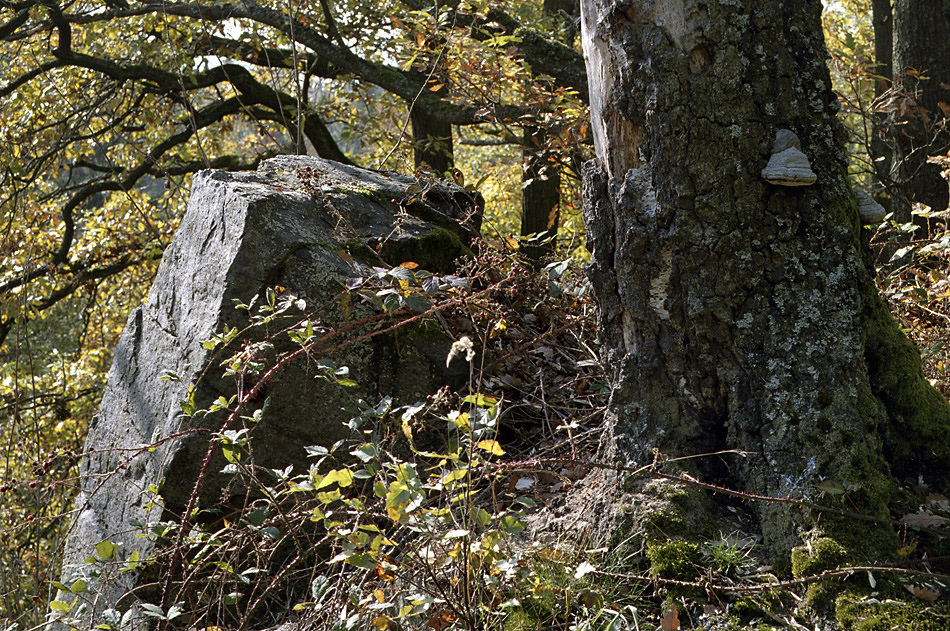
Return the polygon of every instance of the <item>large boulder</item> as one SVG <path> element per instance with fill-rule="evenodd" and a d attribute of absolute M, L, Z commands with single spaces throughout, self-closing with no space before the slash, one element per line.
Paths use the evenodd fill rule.
<path fill-rule="evenodd" d="M 104 540 L 116 545 L 115 565 L 90 583 L 96 603 L 82 618 L 112 607 L 127 609 L 136 599 L 129 594 L 139 578 L 135 571 L 118 572 L 122 562 L 152 553 L 152 539 L 141 536 L 145 525 L 182 515 L 193 495 L 212 432 L 220 430 L 228 410 L 201 416 L 184 415 L 182 403 L 192 388 L 198 410 L 253 386 L 223 375 L 222 359 L 250 342 L 242 334 L 224 349 L 202 343 L 230 328 L 247 329 L 250 314 L 234 304 L 261 303 L 269 288 L 293 297 L 295 306 L 265 329 L 268 335 L 320 308 L 312 317 L 331 330 L 366 312 L 369 307 L 341 310 L 340 297 L 346 282 L 371 266 L 397 265 L 409 259 L 434 272 L 448 273 L 477 232 L 480 206 L 476 196 L 453 185 L 352 168 L 317 158 L 284 156 L 267 161 L 255 173 L 202 172 L 195 176 L 189 206 L 171 245 L 167 249 L 146 303 L 132 313 L 117 348 L 100 411 L 91 423 L 81 466 L 82 489 L 76 503 L 77 514 L 66 544 L 63 575 L 67 582 L 94 567 L 86 561 Z M 347 365 L 357 386 L 348 390 L 318 378 L 317 357 L 307 354 L 283 367 L 279 378 L 267 381 L 246 414 L 261 409 L 249 446 L 255 465 L 307 469 L 305 446 L 330 444 L 348 435 L 344 405 L 356 395 L 372 401 L 385 394 L 410 403 L 459 377 L 448 372 L 444 360 L 452 342 L 440 330 L 418 326 L 398 338 L 375 336 L 343 347 L 329 357 L 338 365 Z M 196 496 L 205 507 L 242 491 L 227 486 L 229 478 L 220 473 L 226 462 L 216 453 Z M 263 347 L 263 360 L 271 362 L 288 348 L 275 336 L 273 348 Z M 98 552 L 110 556 L 112 546 L 104 545 Z M 265 337 L 259 326 L 250 341 Z"/>

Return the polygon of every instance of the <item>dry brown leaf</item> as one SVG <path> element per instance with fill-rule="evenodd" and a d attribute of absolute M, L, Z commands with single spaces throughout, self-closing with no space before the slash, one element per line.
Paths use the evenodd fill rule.
<path fill-rule="evenodd" d="M 929 493 L 926 498 L 927 503 L 939 510 L 950 511 L 950 498 L 938 493 Z"/>
<path fill-rule="evenodd" d="M 441 631 L 446 628 L 451 626 L 456 618 L 449 610 L 443 610 L 437 615 L 431 616 L 427 621 L 427 626 L 437 631 Z"/>
<path fill-rule="evenodd" d="M 902 523 L 909 526 L 914 526 L 927 528 L 938 527 L 950 522 L 950 519 L 933 514 L 927 511 L 922 511 L 917 513 L 904 515 L 901 519 Z"/>
<path fill-rule="evenodd" d="M 677 608 L 674 604 L 665 612 L 661 620 L 660 631 L 678 631 L 680 627 L 680 623 L 677 612 Z"/>
<path fill-rule="evenodd" d="M 928 602 L 934 602 L 939 598 L 940 592 L 932 589 L 911 584 L 907 584 L 903 587 L 914 596 Z"/>

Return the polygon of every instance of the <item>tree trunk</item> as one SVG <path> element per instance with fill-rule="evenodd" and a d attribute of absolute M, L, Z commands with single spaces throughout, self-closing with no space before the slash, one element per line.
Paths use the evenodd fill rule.
<path fill-rule="evenodd" d="M 897 152 L 894 163 L 892 176 L 900 186 L 902 203 L 898 221 L 910 220 L 910 202 L 920 202 L 938 211 L 948 207 L 948 184 L 940 175 L 941 167 L 927 162 L 927 157 L 946 153 L 950 146 L 950 134 L 938 124 L 946 118 L 939 103 L 950 104 L 950 90 L 942 86 L 950 84 L 950 38 L 946 37 L 950 29 L 950 3 L 927 0 L 896 0 L 893 4 L 893 67 L 904 92 L 913 99 L 905 101 L 909 106 L 905 115 L 899 118 L 893 134 Z"/>
<path fill-rule="evenodd" d="M 893 79 L 892 51 L 893 47 L 893 23 L 890 0 L 872 0 L 872 22 L 874 35 L 875 66 L 874 71 L 877 76 L 875 80 L 875 97 L 880 97 L 891 88 Z M 870 145 L 870 155 L 877 178 L 886 188 L 890 188 L 890 176 L 893 154 L 889 141 L 886 124 L 886 115 L 872 113 L 872 118 L 875 124 L 871 132 Z"/>
<path fill-rule="evenodd" d="M 546 142 L 545 127 L 527 124 L 523 131 L 523 156 L 521 237 L 534 236 L 533 241 L 522 244 L 521 251 L 526 260 L 537 262 L 554 252 L 559 224 L 560 194 L 560 172 L 557 164 L 549 160 L 549 153 L 545 150 Z M 565 44 L 572 46 L 576 30 L 571 19 L 572 12 L 580 9 L 576 0 L 543 0 L 542 14 L 565 24 Z"/>
<path fill-rule="evenodd" d="M 522 204 L 521 237 L 533 235 L 532 240 L 523 244 L 520 251 L 529 261 L 538 261 L 555 250 L 559 221 L 560 191 L 560 175 L 559 166 L 549 160 L 549 154 L 544 148 L 547 133 L 543 127 L 526 126 L 524 130 Z"/>
<path fill-rule="evenodd" d="M 432 169 L 438 176 L 443 177 L 454 168 L 454 150 L 451 124 L 441 119 L 435 118 L 420 108 L 412 107 L 410 114 L 414 146 L 414 159 L 416 168 L 426 166 Z"/>
<path fill-rule="evenodd" d="M 950 407 L 924 379 L 917 350 L 902 335 L 877 294 L 861 238 L 855 197 L 847 175 L 844 135 L 826 67 L 819 0 L 790 3 L 774 0 L 638 2 L 583 0 L 583 38 L 588 67 L 592 123 L 598 160 L 586 163 L 584 211 L 592 257 L 589 274 L 599 311 L 601 355 L 612 389 L 602 454 L 621 464 L 649 462 L 657 453 L 675 458 L 733 450 L 737 452 L 670 463 L 716 483 L 768 495 L 822 501 L 816 485 L 829 480 L 848 488 L 848 506 L 873 518 L 886 519 L 899 475 L 945 485 L 950 461 Z M 767 183 L 762 176 L 779 129 L 795 132 L 818 180 L 813 185 L 792 187 Z M 755 505 L 765 541 L 776 558 L 784 557 L 816 517 L 778 502 Z M 889 525 L 821 515 L 821 529 L 849 548 L 863 553 L 892 552 L 897 541 Z"/>

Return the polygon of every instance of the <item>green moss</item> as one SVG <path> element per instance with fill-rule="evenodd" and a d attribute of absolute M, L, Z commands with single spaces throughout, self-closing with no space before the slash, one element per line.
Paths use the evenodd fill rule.
<path fill-rule="evenodd" d="M 658 577 L 679 580 L 692 580 L 700 575 L 701 552 L 700 545 L 678 539 L 659 542 L 651 542 L 647 544 L 646 555 L 650 562 L 653 573 Z"/>
<path fill-rule="evenodd" d="M 847 550 L 836 541 L 828 537 L 819 537 L 809 546 L 798 547 L 792 550 L 791 560 L 793 577 L 798 578 L 806 576 L 813 576 L 827 570 L 832 570 L 846 564 L 849 556 Z M 819 581 L 809 584 L 806 594 L 806 604 L 817 610 L 829 605 L 837 594 L 841 592 L 842 584 L 841 579 L 836 578 Z"/>
<path fill-rule="evenodd" d="M 865 316 L 867 336 L 865 340 L 865 353 L 873 394 L 884 404 L 889 422 L 883 429 L 885 456 L 898 476 L 916 478 L 919 474 L 939 485 L 950 483 L 950 473 L 945 465 L 950 459 L 950 406 L 940 393 L 928 383 L 923 373 L 919 351 L 903 334 L 872 285 L 865 297 Z"/>
<path fill-rule="evenodd" d="M 830 537 L 820 537 L 812 545 L 799 547 L 792 550 L 792 571 L 795 578 L 812 575 L 827 570 L 835 569 L 845 562 L 848 556 L 847 550 Z"/>
<path fill-rule="evenodd" d="M 877 522 L 857 519 L 851 516 L 826 513 L 821 518 L 822 530 L 844 548 L 848 550 L 851 561 L 860 564 L 877 562 L 891 557 L 900 546 L 898 535 L 890 524 L 883 521 Z M 861 461 L 853 463 L 856 478 L 861 480 L 860 485 L 842 496 L 840 506 L 849 511 L 885 520 L 890 517 L 889 506 L 894 494 L 894 482 L 889 476 L 872 466 L 866 454 L 855 455 Z"/>
<path fill-rule="evenodd" d="M 763 593 L 755 597 L 745 597 L 740 599 L 731 606 L 730 612 L 735 617 L 741 628 L 749 628 L 749 624 L 755 620 L 760 618 L 769 617 L 770 610 L 779 607 L 780 603 L 777 596 Z"/>
<path fill-rule="evenodd" d="M 380 260 L 378 254 L 371 248 L 359 240 L 354 240 L 347 244 L 346 249 L 353 258 L 362 263 L 370 265 L 380 265 Z"/>
<path fill-rule="evenodd" d="M 638 494 L 636 505 L 630 510 L 640 515 L 640 524 L 646 532 L 646 537 L 657 540 L 676 538 L 691 540 L 707 540 L 715 534 L 716 525 L 712 515 L 713 509 L 706 493 L 700 489 L 666 480 L 654 480 L 648 482 Z M 630 484 L 636 484 L 632 479 Z"/>
<path fill-rule="evenodd" d="M 945 603 L 936 604 L 923 601 L 904 602 L 891 600 L 884 602 L 859 602 L 853 594 L 844 594 L 837 599 L 835 605 L 835 615 L 842 629 L 853 631 L 891 631 L 895 629 L 902 631 L 943 631 L 950 628 L 950 606 Z"/>
<path fill-rule="evenodd" d="M 502 624 L 501 628 L 505 631 L 523 631 L 536 629 L 543 625 L 544 621 L 528 610 L 519 608 L 511 611 Z"/>

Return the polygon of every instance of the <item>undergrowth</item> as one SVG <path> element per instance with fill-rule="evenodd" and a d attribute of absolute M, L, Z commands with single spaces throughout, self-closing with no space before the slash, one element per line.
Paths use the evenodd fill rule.
<path fill-rule="evenodd" d="M 446 362 L 464 362 L 470 372 L 466 386 L 453 392 L 445 388 L 422 401 L 353 400 L 348 438 L 329 445 L 310 445 L 308 470 L 262 468 L 253 461 L 253 434 L 260 403 L 239 394 L 213 404 L 230 417 L 208 446 L 225 454 L 227 472 L 243 493 L 221 506 L 190 505 L 185 514 L 153 520 L 140 533 L 156 544 L 148 558 L 125 554 L 108 540 L 95 546 L 80 573 L 53 585 L 60 592 L 51 606 L 58 621 L 110 631 L 136 627 L 143 620 L 155 629 L 264 629 L 292 622 L 299 629 L 563 630 L 813 628 L 828 620 L 835 603 L 815 604 L 820 585 L 833 585 L 841 621 L 860 629 L 885 616 L 902 593 L 901 620 L 945 619 L 947 580 L 944 557 L 932 558 L 950 516 L 950 500 L 929 489 L 909 488 L 921 508 L 904 516 L 899 561 L 889 566 L 849 567 L 845 559 L 821 558 L 821 544 L 802 553 L 807 571 L 784 576 L 765 563 L 743 493 L 722 504 L 721 532 L 702 541 L 684 541 L 673 534 L 623 558 L 617 549 L 591 547 L 568 531 L 555 538 L 534 532 L 535 517 L 564 503 L 569 491 L 594 463 L 607 390 L 594 351 L 594 321 L 581 273 L 567 261 L 553 262 L 534 272 L 509 251 L 483 244 L 457 275 L 435 276 L 408 263 L 392 268 L 369 268 L 343 292 L 334 308 L 350 309 L 360 301 L 387 318 L 355 336 L 425 320 L 436 322 L 454 342 Z M 950 318 L 945 231 L 899 254 L 913 258 L 882 271 L 880 285 L 911 336 L 922 345 L 929 377 L 946 393 L 948 385 L 943 323 Z M 320 354 L 332 335 L 313 313 L 279 332 L 317 361 L 318 377 L 346 388 L 354 385 L 346 369 Z M 95 584 L 128 572 L 138 575 L 135 597 L 89 621 L 84 619 Z M 239 382 L 251 382 L 281 366 L 282 356 L 264 360 L 245 347 L 221 361 Z M 246 306 L 253 326 L 266 327 L 300 301 L 277 288 Z M 225 349 L 245 332 L 226 331 L 206 343 Z M 828 489 L 829 506 L 845 505 L 847 489 Z M 646 465 L 636 473 L 664 477 L 661 471 Z M 212 411 L 186 408 L 195 417 Z"/>

